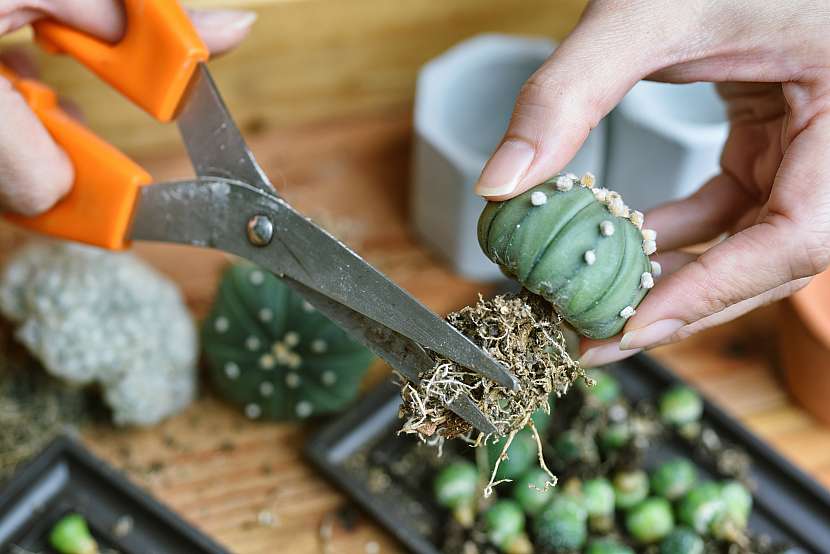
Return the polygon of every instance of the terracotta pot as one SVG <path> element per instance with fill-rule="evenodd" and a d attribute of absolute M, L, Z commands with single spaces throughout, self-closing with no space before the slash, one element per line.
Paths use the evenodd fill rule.
<path fill-rule="evenodd" d="M 809 285 L 782 303 L 781 315 L 778 323 L 779 353 L 789 391 L 802 406 L 825 424 L 830 425 L 830 271 L 817 275 Z"/>

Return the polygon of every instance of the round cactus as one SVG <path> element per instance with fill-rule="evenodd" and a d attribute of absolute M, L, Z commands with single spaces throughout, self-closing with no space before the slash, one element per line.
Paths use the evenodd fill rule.
<path fill-rule="evenodd" d="M 650 482 L 652 491 L 657 495 L 666 498 L 671 501 L 677 500 L 686 494 L 695 484 L 697 480 L 697 470 L 694 464 L 689 460 L 682 458 L 678 458 L 664 462 L 657 467 L 652 474 Z"/>
<path fill-rule="evenodd" d="M 478 240 L 486 255 L 526 288 L 550 301 L 562 316 L 582 335 L 593 338 L 606 338 L 619 333 L 659 274 L 659 264 L 650 261 L 648 256 L 656 250 L 656 231 L 642 228 L 644 214 L 628 209 L 618 193 L 594 186 L 594 177 L 587 173 L 581 180 L 569 174 L 555 177 L 510 200 L 488 203 L 478 221 Z"/>
<path fill-rule="evenodd" d="M 340 410 L 355 397 L 361 380 L 373 357 L 367 349 L 353 340 L 340 328 L 321 314 L 272 274 L 249 264 L 238 264 L 228 268 L 223 276 L 214 304 L 202 327 L 202 342 L 213 383 L 220 394 L 230 401 L 242 407 L 249 418 L 274 420 L 299 419 Z"/>
<path fill-rule="evenodd" d="M 546 485 L 550 477 L 545 471 L 538 467 L 532 467 L 523 474 L 516 482 L 512 492 L 513 497 L 528 515 L 534 516 L 540 512 L 550 501 L 556 495 L 556 488 Z"/>
<path fill-rule="evenodd" d="M 640 543 L 651 543 L 661 540 L 671 532 L 674 527 L 674 520 L 671 503 L 663 497 L 651 497 L 639 503 L 627 511 L 625 518 L 626 527 L 632 537 Z"/>

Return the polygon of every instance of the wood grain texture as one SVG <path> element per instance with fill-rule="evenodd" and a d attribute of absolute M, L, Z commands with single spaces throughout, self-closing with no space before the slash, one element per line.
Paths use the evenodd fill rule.
<path fill-rule="evenodd" d="M 302 460 L 300 449 L 312 427 L 293 424 L 262 424 L 248 421 L 204 391 L 203 397 L 184 413 L 150 430 L 117 430 L 104 426 L 87 430 L 83 437 L 91 448 L 232 551 L 240 554 L 323 553 L 319 530 L 348 501 Z M 251 142 L 257 156 L 291 202 L 329 228 L 436 311 L 444 312 L 471 302 L 485 287 L 458 278 L 414 241 L 406 225 L 406 195 L 411 129 L 407 112 L 391 112 L 370 117 L 304 126 L 264 134 Z M 774 307 L 754 312 L 731 324 L 710 330 L 681 343 L 657 349 L 654 354 L 812 475 L 830 486 L 830 431 L 790 402 L 775 371 Z M 205 314 L 215 289 L 218 273 L 228 260 L 224 254 L 184 247 L 142 244 L 135 248 L 180 285 L 196 316 Z M 379 526 L 364 516 L 351 531 L 336 523 L 331 540 L 332 553 L 363 554 L 373 542 L 385 553 L 400 549 Z M 180 153 L 141 159 L 158 177 L 171 178 L 189 175 L 188 161 Z M 5 226 L 0 227 L 0 256 L 21 240 L 21 234 Z M 380 362 L 372 367 L 372 381 L 389 371 Z"/>
<path fill-rule="evenodd" d="M 462 39 L 485 31 L 549 36 L 561 39 L 573 27 L 586 0 L 408 0 L 404 3 L 384 0 L 193 0 L 184 4 L 204 8 L 229 7 L 254 10 L 260 15 L 249 37 L 238 50 L 212 63 L 212 72 L 240 125 L 250 134 L 275 127 L 412 105 L 417 71 L 422 64 Z M 33 51 L 42 70 L 43 79 L 84 109 L 88 125 L 105 138 L 133 155 L 164 150 L 178 141 L 174 128 L 149 121 L 147 116 L 97 80 L 92 75 L 72 61 L 59 56 L 47 56 L 28 46 L 28 33 L 22 32 L 0 42 L 19 44 Z"/>

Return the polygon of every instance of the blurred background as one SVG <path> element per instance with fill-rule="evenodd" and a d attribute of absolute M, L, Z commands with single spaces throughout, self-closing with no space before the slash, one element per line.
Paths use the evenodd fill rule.
<path fill-rule="evenodd" d="M 186 6 L 251 8 L 260 16 L 240 49 L 210 64 L 219 88 L 259 161 L 286 199 L 440 314 L 462 306 L 500 287 L 501 273 L 479 253 L 474 226 L 484 202 L 472 193 L 472 184 L 504 131 L 518 88 L 574 26 L 585 3 L 581 0 L 408 0 L 190 0 Z M 234 552 L 393 552 L 401 548 L 375 522 L 357 514 L 349 501 L 303 461 L 300 451 L 310 427 L 297 423 L 261 424 L 250 420 L 206 391 L 186 411 L 151 428 L 120 429 L 102 423 L 81 428 L 86 445 Z M 826 401 L 830 383 L 818 361 L 826 358 L 829 322 L 821 309 L 822 289 L 808 287 L 800 298 L 754 312 L 733 323 L 654 351 L 656 356 L 824 484 L 830 484 L 830 434 Z M 711 85 L 675 86 L 641 82 L 595 130 L 568 170 L 595 173 L 600 184 L 621 192 L 629 205 L 640 210 L 689 194 L 717 170 L 719 151 L 727 132 L 724 111 Z M 27 32 L 0 39 L 0 46 L 29 49 L 39 62 L 43 80 L 80 105 L 89 126 L 142 164 L 159 180 L 188 176 L 192 172 L 175 128 L 154 122 L 70 59 L 44 55 L 30 46 Z M 136 251 L 178 286 L 196 320 L 207 316 L 227 255 L 182 247 L 139 244 Z M 0 254 L 4 259 L 26 236 L 5 223 L 0 229 Z M 388 368 L 376 361 L 363 384 L 364 390 L 388 375 Z"/>

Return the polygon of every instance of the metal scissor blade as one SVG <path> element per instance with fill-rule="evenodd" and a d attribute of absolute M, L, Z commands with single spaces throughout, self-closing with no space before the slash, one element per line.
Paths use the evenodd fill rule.
<path fill-rule="evenodd" d="M 220 177 L 242 181 L 275 195 L 275 190 L 250 151 L 222 99 L 205 64 L 200 62 L 189 84 L 188 91 L 176 120 L 183 140 L 195 171 L 198 176 Z"/>
<path fill-rule="evenodd" d="M 518 382 L 506 369 L 457 330 L 440 318 L 330 235 L 299 214 L 281 198 L 243 183 L 219 178 L 201 178 L 196 181 L 186 181 L 143 187 L 134 219 L 132 238 L 163 241 L 212 247 L 239 255 L 280 275 L 285 275 L 414 341 L 423 346 L 512 390 L 519 389 Z M 256 246 L 247 239 L 246 229 L 254 217 L 265 217 L 272 228 L 272 236 L 267 246 Z"/>
<path fill-rule="evenodd" d="M 324 315 L 336 323 L 353 337 L 370 349 L 410 381 L 417 383 L 421 372 L 433 367 L 434 362 L 422 348 L 408 339 L 391 330 L 340 304 L 288 277 L 284 277 L 283 281 L 301 295 Z M 456 398 L 447 405 L 450 410 L 485 434 L 499 433 L 496 427 L 469 397 L 465 395 Z"/>

